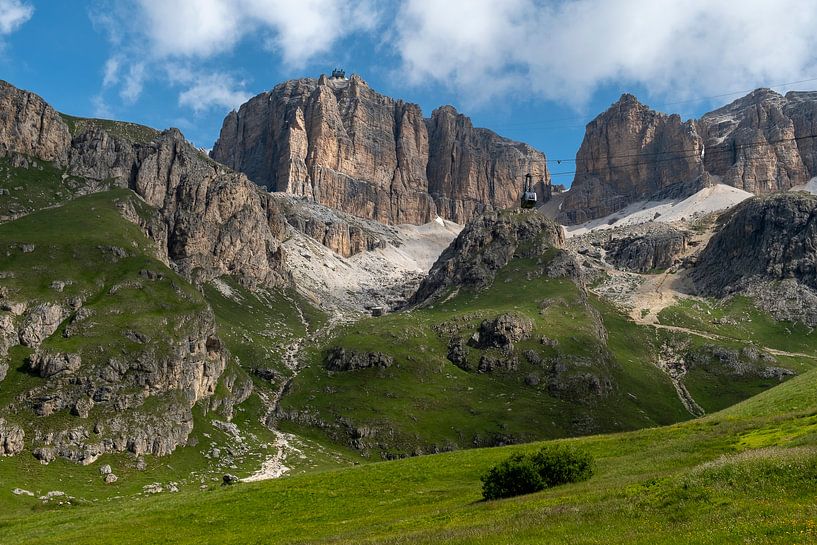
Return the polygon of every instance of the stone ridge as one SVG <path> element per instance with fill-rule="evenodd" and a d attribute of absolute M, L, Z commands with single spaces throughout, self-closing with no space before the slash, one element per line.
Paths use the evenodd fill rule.
<path fill-rule="evenodd" d="M 409 223 L 420 224 L 433 220 L 436 215 L 462 223 L 484 210 L 515 206 L 519 197 L 524 174 L 529 172 L 543 181 L 539 190 L 544 198 L 550 182 L 544 155 L 529 146 L 504 139 L 487 130 L 474 128 L 469 120 L 449 106 L 435 110 L 430 119 L 424 119 L 419 106 L 390 98 L 374 91 L 356 74 L 347 81 L 324 76 L 287 81 L 253 98 L 225 118 L 221 132 L 211 154 L 214 159 L 246 174 L 250 179 L 272 191 L 288 192 L 355 215 L 389 224 Z"/>
<path fill-rule="evenodd" d="M 679 116 L 658 113 L 641 104 L 633 95 L 623 95 L 620 100 L 588 124 L 583 142 L 576 156 L 577 166 L 572 189 L 566 194 L 559 220 L 569 225 L 609 215 L 635 201 L 661 197 L 687 196 L 707 185 L 721 183 L 758 194 L 786 190 L 805 183 L 817 174 L 817 142 L 808 136 L 817 134 L 817 92 L 790 92 L 783 96 L 769 89 L 758 89 L 728 105 L 706 114 L 699 119 L 682 122 Z"/>

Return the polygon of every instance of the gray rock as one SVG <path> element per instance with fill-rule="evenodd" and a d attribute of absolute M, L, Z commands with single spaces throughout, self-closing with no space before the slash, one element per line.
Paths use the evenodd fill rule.
<path fill-rule="evenodd" d="M 24 447 L 25 434 L 22 428 L 0 417 L 0 456 L 12 456 L 20 453 Z"/>
<path fill-rule="evenodd" d="M 330 350 L 327 357 L 326 368 L 331 371 L 349 371 L 370 368 L 388 368 L 395 362 L 391 356 L 378 352 L 364 352 L 337 347 Z"/>
<path fill-rule="evenodd" d="M 43 303 L 33 308 L 26 316 L 19 331 L 19 340 L 22 345 L 35 348 L 45 339 L 53 334 L 67 315 L 67 311 L 59 305 L 51 303 Z"/>
<path fill-rule="evenodd" d="M 477 369 L 480 373 L 489 373 L 497 371 L 513 371 L 518 369 L 518 360 L 515 356 L 509 355 L 502 357 L 496 357 L 485 354 L 483 354 L 480 359 Z"/>
<path fill-rule="evenodd" d="M 237 476 L 230 474 L 226 474 L 223 476 L 222 483 L 224 485 L 232 485 L 236 484 L 240 482 L 240 480 Z"/>
<path fill-rule="evenodd" d="M 678 256 L 686 250 L 688 238 L 686 233 L 664 224 L 650 224 L 650 229 L 638 234 L 626 232 L 608 239 L 604 246 L 607 253 L 606 257 L 608 261 L 619 268 L 641 273 L 646 273 L 651 271 L 667 269 L 674 265 Z"/>
<path fill-rule="evenodd" d="M 108 475 L 112 473 L 112 469 L 110 465 L 108 464 L 104 464 L 106 465 L 102 465 L 99 469 L 100 474 L 104 476 L 104 475 Z"/>
<path fill-rule="evenodd" d="M 746 200 L 727 213 L 722 229 L 715 234 L 702 252 L 690 274 L 696 288 L 702 295 L 724 297 L 738 293 L 745 293 L 752 296 L 765 308 L 778 318 L 804 322 L 810 325 L 817 325 L 817 314 L 813 305 L 817 300 L 817 197 L 803 193 L 784 193 Z"/>
<path fill-rule="evenodd" d="M 14 488 L 11 492 L 15 495 L 23 495 L 32 497 L 35 495 L 32 492 L 24 489 L 18 488 Z"/>
<path fill-rule="evenodd" d="M 530 337 L 533 327 L 533 325 L 530 319 L 524 316 L 507 313 L 495 317 L 493 320 L 486 320 L 481 323 L 479 329 L 478 346 L 481 348 L 495 347 L 500 348 L 512 348 L 514 343 Z"/>
<path fill-rule="evenodd" d="M 30 357 L 29 363 L 32 370 L 38 373 L 41 377 L 45 378 L 60 374 L 68 374 L 77 372 L 81 365 L 81 358 L 78 354 L 68 353 L 45 353 L 37 352 Z"/>
<path fill-rule="evenodd" d="M 111 473 L 104 475 L 104 482 L 107 484 L 112 484 L 116 482 L 117 482 L 118 478 L 115 474 Z"/>
<path fill-rule="evenodd" d="M 441 255 L 432 267 L 427 278 L 422 282 L 410 302 L 415 305 L 429 303 L 456 288 L 482 289 L 492 284 L 498 271 L 503 267 L 517 254 L 521 257 L 541 257 L 548 249 L 561 247 L 564 242 L 564 233 L 561 227 L 535 211 L 507 211 L 486 213 L 470 221 L 458 236 Z"/>

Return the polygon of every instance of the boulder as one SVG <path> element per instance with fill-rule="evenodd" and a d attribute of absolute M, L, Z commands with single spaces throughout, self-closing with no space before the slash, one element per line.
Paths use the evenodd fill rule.
<path fill-rule="evenodd" d="M 25 434 L 22 428 L 0 417 L 0 456 L 12 456 L 21 452 L 25 446 L 24 442 Z"/>
<path fill-rule="evenodd" d="M 44 353 L 38 352 L 30 357 L 29 363 L 31 370 L 38 373 L 41 377 L 45 378 L 60 374 L 68 374 L 76 372 L 81 367 L 81 358 L 79 354 L 69 353 Z"/>
<path fill-rule="evenodd" d="M 480 325 L 478 333 L 478 346 L 482 348 L 494 347 L 511 349 L 514 343 L 530 337 L 533 327 L 531 320 L 526 317 L 514 314 L 505 313 L 498 316 L 492 320 L 484 320 Z"/>

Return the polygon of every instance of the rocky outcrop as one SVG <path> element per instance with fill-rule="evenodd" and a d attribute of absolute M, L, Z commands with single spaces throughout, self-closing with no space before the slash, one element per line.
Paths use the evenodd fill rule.
<path fill-rule="evenodd" d="M 292 193 L 358 216 L 391 224 L 406 223 L 421 224 L 433 220 L 436 215 L 462 223 L 486 209 L 515 206 L 520 196 L 522 176 L 528 171 L 543 182 L 539 192 L 546 192 L 549 181 L 544 155 L 528 146 L 506 140 L 487 130 L 473 128 L 469 120 L 450 107 L 437 109 L 427 121 L 418 106 L 377 94 L 358 75 L 348 79 L 320 77 L 288 81 L 255 97 L 227 116 L 211 155 L 214 159 L 246 174 L 251 180 L 271 190 Z"/>
<path fill-rule="evenodd" d="M 369 368 L 389 368 L 394 362 L 391 356 L 378 352 L 365 352 L 337 347 L 330 350 L 327 356 L 326 369 L 332 371 L 350 371 Z"/>
<path fill-rule="evenodd" d="M 73 353 L 41 353 L 37 352 L 31 357 L 29 362 L 31 370 L 39 374 L 41 377 L 46 378 L 60 374 L 68 374 L 78 371 L 81 365 L 81 359 L 80 355 Z"/>
<path fill-rule="evenodd" d="M 389 242 L 395 244 L 393 228 L 371 221 L 363 220 L 354 216 L 306 200 L 278 193 L 272 194 L 286 218 L 287 223 L 300 232 L 314 239 L 341 256 L 348 257 L 362 252 L 386 247 Z"/>
<path fill-rule="evenodd" d="M 798 319 L 817 325 L 817 318 L 810 302 L 814 302 L 817 291 L 817 197 L 800 192 L 790 192 L 749 199 L 736 206 L 723 220 L 725 224 L 702 252 L 690 276 L 699 292 L 704 295 L 723 297 L 737 293 L 747 293 L 754 296 L 781 319 Z"/>
<path fill-rule="evenodd" d="M 71 139 L 69 131 L 59 114 L 40 97 L 32 93 L 20 90 L 4 81 L 0 80 L 0 151 L 0 156 L 12 152 L 40 158 L 47 161 L 63 162 L 67 160 Z"/>
<path fill-rule="evenodd" d="M 490 285 L 501 268 L 508 264 L 515 255 L 522 257 L 539 257 L 550 248 L 560 248 L 564 242 L 564 233 L 561 227 L 537 212 L 528 210 L 489 212 L 475 218 L 466 225 L 460 234 L 441 255 L 432 267 L 427 278 L 423 281 L 411 300 L 411 304 L 420 304 L 438 297 L 448 291 L 461 288 L 480 289 Z"/>
<path fill-rule="evenodd" d="M 512 349 L 515 342 L 520 341 L 529 337 L 532 331 L 533 327 L 531 320 L 524 316 L 506 313 L 496 317 L 492 320 L 484 320 L 480 325 L 478 332 L 478 338 L 477 345 L 483 348 L 492 347 L 508 349 Z"/>
<path fill-rule="evenodd" d="M 679 257 L 687 248 L 688 236 L 685 232 L 665 224 L 657 223 L 651 223 L 648 229 L 641 229 L 631 232 L 625 229 L 619 234 L 612 235 L 604 243 L 607 261 L 619 268 L 641 273 L 646 273 L 651 271 L 667 269 L 674 265 Z"/>
<path fill-rule="evenodd" d="M 0 417 L 0 456 L 12 456 L 19 453 L 23 450 L 25 434 L 22 428 L 9 422 Z"/>
<path fill-rule="evenodd" d="M 202 282 L 227 274 L 234 275 L 250 284 L 258 283 L 267 286 L 282 285 L 288 282 L 280 240 L 285 236 L 285 220 L 273 199 L 259 190 L 242 175 L 228 170 L 207 159 L 184 139 L 179 131 L 171 129 L 140 150 L 131 181 L 132 188 L 152 206 L 158 209 L 166 230 L 166 240 L 161 240 L 167 249 L 168 257 L 190 278 Z"/>
<path fill-rule="evenodd" d="M 688 196 L 708 184 L 722 183 L 758 194 L 786 190 L 806 182 L 817 175 L 817 143 L 813 137 L 817 132 L 817 92 L 790 92 L 783 96 L 768 89 L 759 89 L 726 106 L 704 115 L 701 119 L 682 122 L 679 116 L 658 113 L 641 104 L 632 95 L 625 95 L 608 110 L 588 124 L 583 143 L 576 157 L 576 174 L 570 191 L 566 193 L 559 218 L 564 223 L 578 223 L 608 215 L 635 201 Z"/>
<path fill-rule="evenodd" d="M 38 305 L 26 314 L 18 334 L 20 343 L 25 346 L 32 347 L 37 347 L 46 338 L 54 333 L 67 315 L 68 311 L 59 304 L 51 303 L 43 303 Z"/>
<path fill-rule="evenodd" d="M 36 432 L 32 439 L 32 451 L 44 464 L 57 457 L 88 464 L 106 452 L 128 451 L 138 454 L 166 455 L 186 442 L 193 425 L 192 408 L 198 401 L 212 396 L 226 366 L 227 354 L 217 337 L 214 317 L 209 309 L 177 317 L 175 324 L 168 324 L 165 337 L 146 341 L 138 348 L 123 355 L 116 349 L 112 354 L 104 344 L 89 347 L 81 354 L 38 351 L 29 360 L 30 370 L 46 380 L 21 395 L 5 409 L 12 414 L 31 414 L 44 418 L 64 410 L 79 418 L 71 427 L 42 433 L 33 421 Z"/>

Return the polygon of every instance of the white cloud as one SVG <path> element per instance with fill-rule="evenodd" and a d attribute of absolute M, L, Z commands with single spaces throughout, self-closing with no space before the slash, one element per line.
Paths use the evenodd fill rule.
<path fill-rule="evenodd" d="M 116 85 L 119 81 L 119 73 L 122 62 L 121 58 L 119 56 L 115 56 L 108 59 L 105 64 L 103 82 L 103 88 L 107 88 Z"/>
<path fill-rule="evenodd" d="M 546 5 L 536 0 L 446 0 L 404 0 L 394 27 L 394 43 L 410 82 L 418 84 L 431 80 L 445 83 L 472 101 L 486 101 L 510 92 L 566 102 L 581 108 L 598 88 L 608 82 L 643 85 L 654 95 L 681 97 L 720 93 L 773 83 L 817 77 L 817 4 L 810 0 L 744 0 L 738 4 L 730 0 L 617 0 L 567 0 Z"/>
<path fill-rule="evenodd" d="M 164 0 L 135 0 L 145 21 L 142 26 L 154 54 L 159 57 L 182 58 L 205 58 L 231 50 L 236 44 L 247 36 L 259 32 L 268 36 L 266 42 L 282 55 L 284 62 L 293 66 L 301 66 L 315 55 L 328 51 L 339 38 L 354 32 L 372 28 L 376 19 L 373 0 L 302 0 L 295 2 L 288 0 L 177 0 L 171 3 Z"/>
<path fill-rule="evenodd" d="M 248 100 L 251 96 L 243 88 L 243 82 L 236 82 L 230 75 L 222 73 L 207 73 L 209 74 L 190 75 L 187 81 L 187 88 L 179 96 L 179 105 L 191 108 L 197 113 L 213 107 L 222 107 L 229 110 L 236 108 Z"/>
<path fill-rule="evenodd" d="M 113 113 L 109 106 L 106 102 L 103 96 L 100 94 L 92 97 L 91 101 L 93 109 L 93 115 L 97 118 L 110 119 L 114 117 Z"/>
<path fill-rule="evenodd" d="M 0 0 L 0 35 L 7 35 L 12 33 L 31 18 L 34 12 L 34 8 L 29 4 L 20 0 Z"/>
<path fill-rule="evenodd" d="M 124 78 L 120 92 L 120 96 L 126 103 L 131 104 L 135 103 L 141 95 L 146 77 L 146 67 L 144 62 L 138 62 L 129 66 L 127 73 Z"/>

